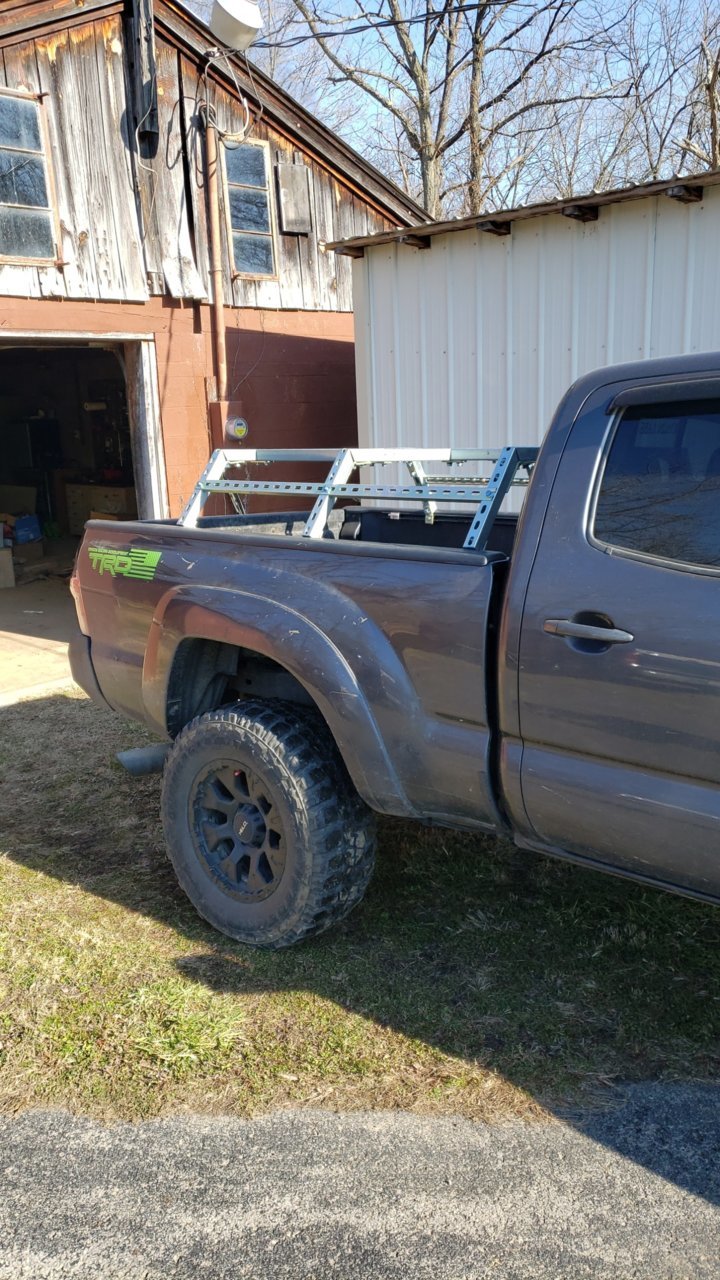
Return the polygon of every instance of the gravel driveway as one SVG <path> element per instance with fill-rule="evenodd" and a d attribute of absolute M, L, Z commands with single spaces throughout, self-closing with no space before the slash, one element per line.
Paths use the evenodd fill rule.
<path fill-rule="evenodd" d="M 571 1123 L 485 1125 L 396 1114 L 337 1115 L 323 1112 L 286 1112 L 249 1122 L 188 1116 L 137 1125 L 102 1126 L 58 1112 L 38 1112 L 0 1120 L 0 1277 L 4 1280 L 99 1280 L 157 1280 L 161 1277 L 254 1278 L 258 1280 L 396 1279 L 470 1280 L 478 1277 L 673 1280 L 717 1277 L 720 1272 L 720 1088 L 654 1085 L 631 1088 L 618 1095 L 612 1108 L 573 1118 Z"/>

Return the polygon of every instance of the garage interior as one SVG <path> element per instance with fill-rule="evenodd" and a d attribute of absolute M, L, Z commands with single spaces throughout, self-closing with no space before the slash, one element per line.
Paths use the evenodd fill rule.
<path fill-rule="evenodd" d="M 17 580 L 50 561 L 55 572 L 69 570 L 85 521 L 91 518 L 124 519 L 138 515 L 125 377 L 120 360 L 113 350 L 92 346 L 0 345 L 0 514 L 37 515 L 42 536 L 41 545 L 15 545 L 12 553 Z"/>

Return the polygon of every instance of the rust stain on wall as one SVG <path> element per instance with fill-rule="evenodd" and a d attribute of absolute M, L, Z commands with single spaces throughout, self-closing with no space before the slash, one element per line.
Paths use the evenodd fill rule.
<path fill-rule="evenodd" d="M 58 49 L 66 47 L 68 42 L 68 32 L 58 32 L 37 41 L 38 50 L 44 52 L 47 56 L 49 63 L 55 63 Z"/>

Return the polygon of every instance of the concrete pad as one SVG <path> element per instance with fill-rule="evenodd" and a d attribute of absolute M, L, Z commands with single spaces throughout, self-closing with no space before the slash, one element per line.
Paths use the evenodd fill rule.
<path fill-rule="evenodd" d="M 57 685 L 71 680 L 67 651 L 68 642 L 77 625 L 74 603 L 70 593 L 67 579 L 50 578 L 0 591 L 0 697 L 4 705 L 40 686 Z"/>

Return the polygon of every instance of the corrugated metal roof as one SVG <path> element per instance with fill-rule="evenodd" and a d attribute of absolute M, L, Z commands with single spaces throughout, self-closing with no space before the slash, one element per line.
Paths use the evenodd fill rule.
<path fill-rule="evenodd" d="M 430 222 L 364 237 L 356 237 L 327 244 L 327 248 L 352 257 L 362 256 L 365 249 L 389 243 L 403 243 L 415 248 L 429 248 L 431 239 L 435 236 L 470 230 L 478 230 L 497 235 L 510 234 L 512 222 L 554 214 L 559 214 L 581 222 L 597 220 L 601 207 L 664 194 L 683 203 L 695 203 L 702 199 L 702 188 L 720 184 L 720 168 L 689 176 L 685 175 L 635 184 L 620 189 L 595 191 L 582 196 L 534 204 L 446 221 Z"/>

